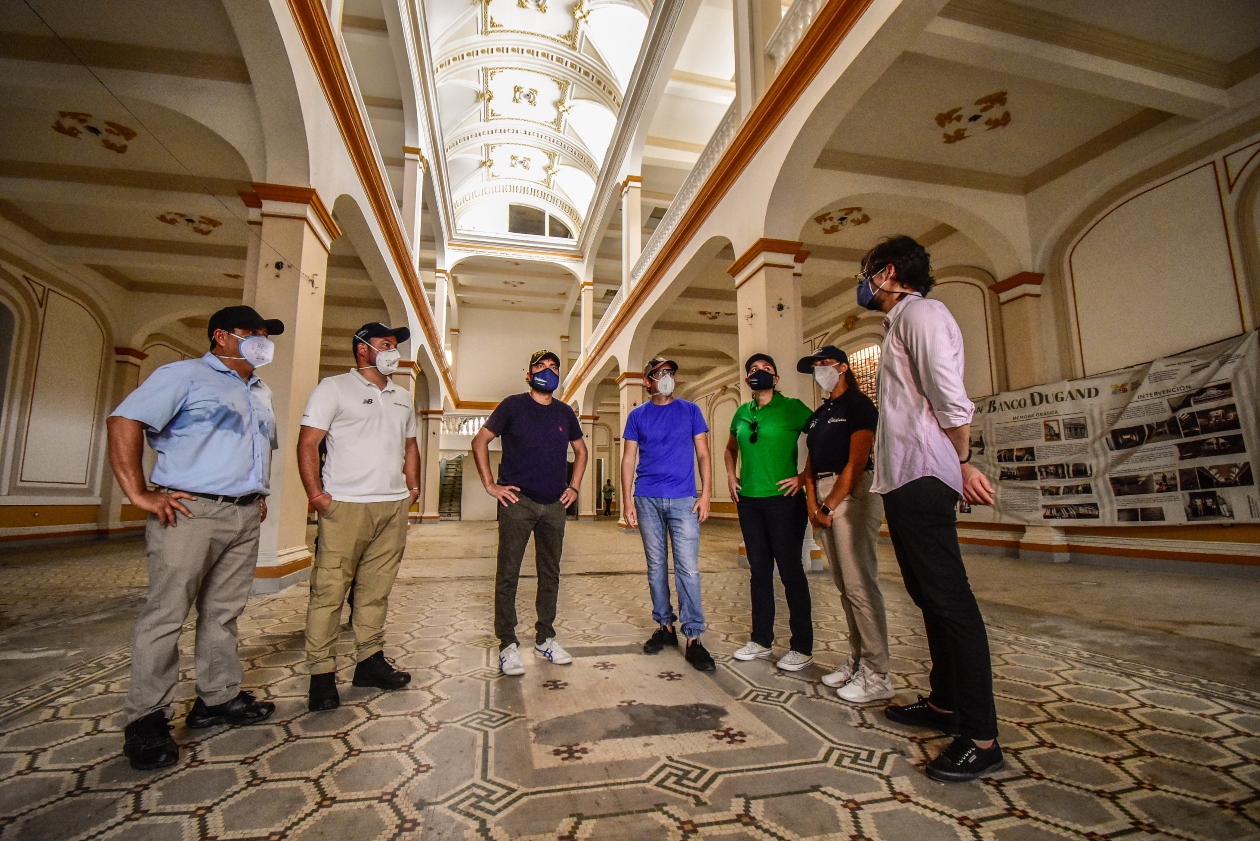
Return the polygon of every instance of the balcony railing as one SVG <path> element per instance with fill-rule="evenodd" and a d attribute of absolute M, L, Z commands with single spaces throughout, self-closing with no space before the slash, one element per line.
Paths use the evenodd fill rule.
<path fill-rule="evenodd" d="M 739 112 L 734 101 L 724 116 L 661 220 L 644 246 L 631 272 L 629 286 L 633 287 L 640 282 L 708 178 L 733 139 L 739 126 Z M 590 340 L 583 349 L 583 359 L 590 355 L 612 323 L 626 296 L 628 285 L 623 283 L 593 331 Z"/>
<path fill-rule="evenodd" d="M 795 0 L 783 16 L 767 44 L 766 55 L 774 59 L 776 72 L 782 69 L 787 59 L 799 44 L 827 0 Z"/>
<path fill-rule="evenodd" d="M 477 434 L 484 425 L 488 417 L 487 415 L 444 414 L 442 418 L 442 432 L 447 435 L 472 436 Z"/>

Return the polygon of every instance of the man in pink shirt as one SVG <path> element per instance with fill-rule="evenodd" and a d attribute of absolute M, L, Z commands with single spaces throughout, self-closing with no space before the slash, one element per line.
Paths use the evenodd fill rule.
<path fill-rule="evenodd" d="M 1005 765 L 998 743 L 989 648 L 984 621 L 969 584 L 958 542 L 955 511 L 960 496 L 971 504 L 992 504 L 993 489 L 987 478 L 970 462 L 970 424 L 974 407 L 964 387 L 964 353 L 962 332 L 944 303 L 926 298 L 933 284 L 929 253 L 911 237 L 898 236 L 882 241 L 865 256 L 857 291 L 859 305 L 886 313 L 877 392 L 881 421 L 876 431 L 873 490 L 883 497 L 886 519 L 906 588 L 923 615 L 932 661 L 929 696 L 912 704 L 887 706 L 885 716 L 898 723 L 933 728 L 957 737 L 925 770 L 930 778 L 950 782 L 971 780 Z"/>

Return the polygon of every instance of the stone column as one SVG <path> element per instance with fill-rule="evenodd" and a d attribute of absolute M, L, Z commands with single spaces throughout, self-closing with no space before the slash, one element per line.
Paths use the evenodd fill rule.
<path fill-rule="evenodd" d="M 248 221 L 247 253 L 244 270 L 242 302 L 248 302 L 256 299 L 258 278 L 262 229 L 261 202 L 252 191 L 243 191 L 239 194 L 247 206 Z"/>
<path fill-rule="evenodd" d="M 594 302 L 592 281 L 584 281 L 581 285 L 580 291 L 581 295 L 581 352 L 585 354 L 590 342 L 594 326 L 594 317 L 593 312 Z"/>
<path fill-rule="evenodd" d="M 773 58 L 766 55 L 765 49 L 770 37 L 779 23 L 782 15 L 782 8 L 776 0 L 734 0 L 733 5 L 735 45 L 734 44 L 736 94 L 737 106 L 741 119 L 749 113 L 773 78 L 775 71 Z"/>
<path fill-rule="evenodd" d="M 413 265 L 417 265 L 420 251 L 422 198 L 427 163 L 419 147 L 403 146 L 404 161 L 403 206 L 402 213 L 405 231 L 410 245 Z"/>
<path fill-rule="evenodd" d="M 620 413 L 618 428 L 618 446 L 613 448 L 617 462 L 615 473 L 615 479 L 618 497 L 620 501 L 618 526 L 625 529 L 631 529 L 625 519 L 625 501 L 622 497 L 620 464 L 623 455 L 624 441 L 622 436 L 630 412 L 644 401 L 645 395 L 642 384 L 643 377 L 641 372 L 629 371 L 622 373 L 617 379 L 619 393 Z"/>
<path fill-rule="evenodd" d="M 130 504 L 117 481 L 107 459 L 104 463 L 101 481 L 101 501 L 98 511 L 98 532 L 107 535 L 144 531 L 147 515 Z M 147 354 L 138 349 L 126 347 L 115 347 L 113 373 L 109 410 L 113 410 L 139 385 L 140 363 L 147 358 Z"/>
<path fill-rule="evenodd" d="M 995 284 L 989 289 L 999 297 L 1008 388 L 1017 389 L 1044 383 L 1049 379 L 1044 345 L 1041 290 L 1044 274 L 1031 272 L 1021 272 Z"/>
<path fill-rule="evenodd" d="M 455 327 L 451 327 L 447 330 L 449 338 L 447 346 L 443 348 L 443 352 L 447 353 L 448 367 L 452 381 L 455 381 L 457 370 L 459 335 L 459 328 Z"/>
<path fill-rule="evenodd" d="M 441 475 L 441 444 L 443 417 L 443 409 L 435 410 L 423 410 L 419 413 L 424 419 L 423 440 L 419 442 L 422 450 L 423 462 L 423 476 L 420 513 L 422 522 L 435 522 L 440 519 L 439 502 Z"/>
<path fill-rule="evenodd" d="M 272 461 L 268 518 L 263 524 L 254 590 L 261 592 L 275 592 L 307 578 L 312 558 L 306 539 L 308 501 L 297 470 L 296 445 L 302 412 L 318 377 L 329 247 L 341 232 L 317 192 L 311 188 L 258 183 L 253 185 L 261 210 L 262 224 L 257 283 L 254 300 L 246 302 L 266 318 L 279 318 L 285 323 L 285 332 L 274 339 L 276 348 L 274 361 L 258 373 L 272 390 L 279 445 Z"/>
<path fill-rule="evenodd" d="M 1071 554 L 1068 542 L 1068 533 L 1063 529 L 1055 527 L 1030 525 L 1025 527 L 1025 532 L 1019 543 L 1019 558 L 1023 560 L 1062 563 L 1070 562 Z"/>
<path fill-rule="evenodd" d="M 448 297 L 450 293 L 450 273 L 443 269 L 436 269 L 434 275 L 435 287 L 433 312 L 438 336 L 445 340 L 447 325 Z"/>
<path fill-rule="evenodd" d="M 628 175 L 621 187 L 622 214 L 621 218 L 622 230 L 622 284 L 626 294 L 630 291 L 631 273 L 642 249 L 641 190 L 642 178 L 638 175 Z"/>
<path fill-rule="evenodd" d="M 569 362 L 569 335 L 562 335 L 559 337 L 560 345 L 559 354 L 561 358 L 560 368 L 559 373 L 562 380 L 568 372 L 570 367 Z"/>
<path fill-rule="evenodd" d="M 596 460 L 595 431 L 595 425 L 599 415 L 579 415 L 579 419 L 588 451 L 588 464 L 580 485 L 579 500 L 579 519 L 595 519 L 602 502 L 599 496 L 601 490 L 596 484 L 596 475 L 595 464 Z"/>

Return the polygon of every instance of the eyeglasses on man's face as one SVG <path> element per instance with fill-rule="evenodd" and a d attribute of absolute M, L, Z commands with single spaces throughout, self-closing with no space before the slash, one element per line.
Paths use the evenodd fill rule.
<path fill-rule="evenodd" d="M 663 367 L 652 371 L 652 372 L 647 375 L 650 380 L 658 381 L 667 375 L 672 376 L 676 373 L 672 368 L 667 367 Z"/>

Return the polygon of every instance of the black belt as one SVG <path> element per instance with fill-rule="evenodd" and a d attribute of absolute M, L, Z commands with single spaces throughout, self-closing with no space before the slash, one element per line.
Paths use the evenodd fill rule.
<path fill-rule="evenodd" d="M 253 493 L 240 496 L 214 495 L 176 489 L 171 488 L 163 491 L 169 493 L 175 492 L 184 493 L 197 498 L 216 502 L 233 504 L 239 506 L 251 505 L 266 496 L 260 493 Z"/>

